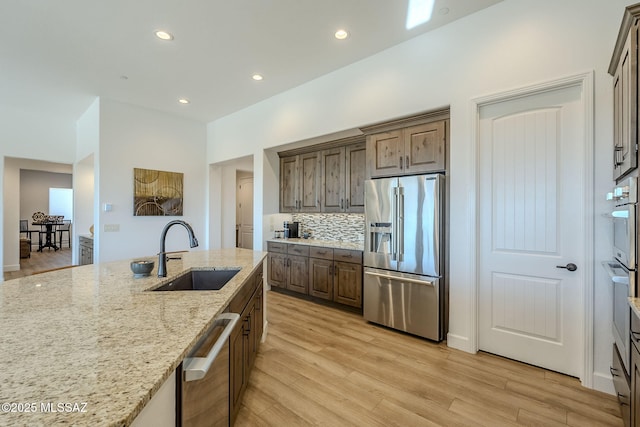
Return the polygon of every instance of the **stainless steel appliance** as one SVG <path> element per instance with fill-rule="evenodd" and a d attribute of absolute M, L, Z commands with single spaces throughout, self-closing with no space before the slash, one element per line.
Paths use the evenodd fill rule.
<path fill-rule="evenodd" d="M 607 199 L 613 201 L 614 206 L 610 213 L 613 224 L 613 251 L 614 262 L 604 262 L 603 266 L 610 276 L 610 282 L 613 288 L 613 300 L 612 309 L 613 315 L 612 330 L 614 337 L 611 371 L 614 384 L 626 426 L 630 417 L 629 411 L 631 378 L 630 373 L 633 346 L 631 342 L 631 310 L 627 298 L 637 296 L 636 272 L 637 268 L 637 206 L 638 198 L 637 177 L 624 179 L 613 191 L 607 195 Z"/>
<path fill-rule="evenodd" d="M 365 184 L 365 235 L 363 301 L 363 315 L 367 320 L 434 340 L 439 341 L 444 337 L 444 298 L 445 290 L 443 245 L 444 175 L 437 174 L 367 180 Z"/>
<path fill-rule="evenodd" d="M 230 385 L 229 368 L 230 359 L 229 348 L 229 336 L 240 318 L 239 314 L 233 313 L 223 313 L 217 318 L 207 334 L 196 344 L 195 348 L 183 362 L 181 371 L 182 377 L 181 386 L 179 390 L 180 407 L 180 426 L 223 426 L 228 427 L 230 422 L 229 409 L 229 389 Z"/>

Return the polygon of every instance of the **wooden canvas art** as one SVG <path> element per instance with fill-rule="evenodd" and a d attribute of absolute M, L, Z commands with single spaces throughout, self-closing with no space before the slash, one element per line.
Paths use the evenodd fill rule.
<path fill-rule="evenodd" d="M 183 173 L 170 172 L 144 169 L 134 168 L 134 216 L 183 216 Z"/>

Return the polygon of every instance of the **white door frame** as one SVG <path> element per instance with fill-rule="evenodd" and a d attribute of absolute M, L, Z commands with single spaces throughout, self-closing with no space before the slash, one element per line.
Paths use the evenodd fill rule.
<path fill-rule="evenodd" d="M 471 261 L 471 269 L 474 285 L 471 290 L 470 337 L 470 347 L 477 352 L 479 348 L 478 340 L 479 330 L 479 286 L 480 282 L 478 265 L 479 245 L 479 175 L 480 171 L 479 128 L 479 112 L 481 107 L 542 92 L 580 85 L 582 92 L 581 102 L 584 116 L 585 155 L 583 159 L 585 186 L 587 190 L 584 209 L 585 215 L 584 234 L 585 242 L 583 255 L 586 265 L 584 274 L 585 282 L 580 295 L 575 296 L 582 314 L 582 326 L 583 362 L 580 379 L 583 385 L 589 388 L 593 388 L 593 323 L 594 303 L 593 299 L 594 279 L 594 193 L 594 169 L 593 165 L 594 149 L 594 71 L 583 73 L 476 98 L 471 100 L 472 126 L 472 175 L 475 179 L 475 185 L 471 216 L 471 245 L 473 249 Z"/>

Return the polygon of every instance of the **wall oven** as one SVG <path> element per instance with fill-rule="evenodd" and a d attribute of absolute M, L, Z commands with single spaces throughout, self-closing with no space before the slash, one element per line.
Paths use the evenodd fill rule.
<path fill-rule="evenodd" d="M 613 262 L 604 262 L 603 266 L 608 273 L 613 291 L 613 313 L 612 330 L 615 342 L 613 347 L 611 373 L 626 425 L 629 419 L 631 350 L 630 331 L 631 310 L 628 301 L 628 297 L 635 297 L 637 293 L 636 277 L 637 265 L 636 255 L 637 249 L 637 203 L 638 199 L 637 184 L 637 177 L 624 179 L 606 198 L 614 203 L 610 213 L 613 224 Z"/>
<path fill-rule="evenodd" d="M 637 178 L 633 177 L 625 180 L 609 194 L 607 198 L 613 201 L 614 206 L 611 212 L 611 216 L 613 223 L 613 257 L 629 271 L 636 271 L 636 260 L 637 220 L 636 215 L 638 195 L 637 194 Z M 630 296 L 635 296 L 635 287 L 631 285 L 630 289 L 631 293 Z"/>

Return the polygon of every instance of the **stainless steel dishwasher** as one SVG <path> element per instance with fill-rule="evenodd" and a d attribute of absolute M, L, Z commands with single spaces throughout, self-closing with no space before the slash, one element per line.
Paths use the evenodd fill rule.
<path fill-rule="evenodd" d="M 233 313 L 224 313 L 217 317 L 209 331 L 198 343 L 195 348 L 183 362 L 181 372 L 182 379 L 178 392 L 181 403 L 179 407 L 178 425 L 187 426 L 229 426 L 229 336 L 239 319 L 239 314 Z"/>

